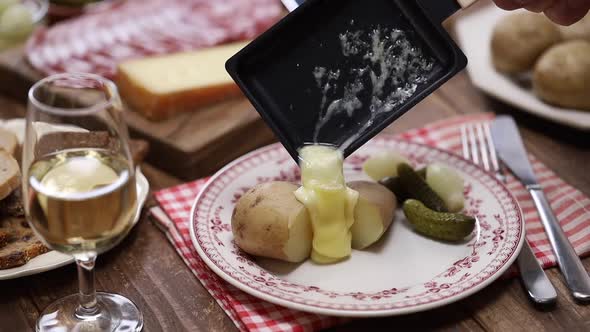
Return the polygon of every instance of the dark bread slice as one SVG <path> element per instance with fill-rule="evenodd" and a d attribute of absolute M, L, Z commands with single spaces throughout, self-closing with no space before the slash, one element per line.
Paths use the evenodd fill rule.
<path fill-rule="evenodd" d="M 0 200 L 0 218 L 19 217 L 24 217 L 24 209 L 22 204 L 20 189 L 16 188 L 6 199 Z M 9 227 L 3 227 L 3 223 L 0 221 L 0 248 L 2 248 L 8 244 L 12 238 L 12 229 Z"/>
<path fill-rule="evenodd" d="M 30 227 L 24 218 L 20 217 L 8 217 L 0 221 L 0 232 L 9 234 L 8 240 L 4 246 L 0 248 L 0 269 L 8 269 L 24 265 L 33 258 L 50 250 L 39 240 L 38 240 Z"/>
<path fill-rule="evenodd" d="M 5 217 L 24 217 L 24 208 L 22 202 L 21 188 L 17 188 L 8 196 L 4 199 L 0 201 L 0 218 Z"/>
<path fill-rule="evenodd" d="M 9 232 L 6 230 L 0 230 L 0 249 L 7 245 L 11 237 L 10 232 Z"/>

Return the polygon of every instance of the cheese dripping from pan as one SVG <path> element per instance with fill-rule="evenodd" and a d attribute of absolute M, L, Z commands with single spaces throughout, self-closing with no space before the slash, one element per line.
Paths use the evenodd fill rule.
<path fill-rule="evenodd" d="M 299 152 L 302 182 L 302 186 L 295 192 L 296 198 L 305 205 L 309 213 L 313 228 L 312 261 L 319 263 L 332 263 L 348 257 L 351 252 L 351 243 L 352 237 L 350 228 L 354 222 L 354 210 L 359 194 L 346 186 L 343 171 L 343 157 L 341 152 L 333 147 L 322 145 L 311 145 L 303 147 Z"/>

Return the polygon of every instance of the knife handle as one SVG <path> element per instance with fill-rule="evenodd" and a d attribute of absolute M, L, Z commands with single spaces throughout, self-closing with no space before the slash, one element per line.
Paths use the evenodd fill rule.
<path fill-rule="evenodd" d="M 520 253 L 517 258 L 517 262 L 521 275 L 521 279 L 529 296 L 532 301 L 540 305 L 551 305 L 555 303 L 557 299 L 557 294 L 555 289 L 537 260 L 529 244 L 525 239 Z"/>
<path fill-rule="evenodd" d="M 527 187 L 533 199 L 548 237 L 559 267 L 574 298 L 580 301 L 590 301 L 590 278 L 581 261 L 562 229 L 550 206 L 548 201 L 540 186 L 536 185 Z"/>

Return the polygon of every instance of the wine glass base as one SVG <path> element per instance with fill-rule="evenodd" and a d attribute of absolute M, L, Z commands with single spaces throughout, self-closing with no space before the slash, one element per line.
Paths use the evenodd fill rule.
<path fill-rule="evenodd" d="M 54 302 L 47 307 L 41 314 L 37 322 L 36 331 L 43 331 L 123 331 L 127 332 L 140 331 L 143 326 L 143 316 L 141 312 L 132 301 L 120 295 L 100 292 L 96 292 L 96 296 L 99 309 L 96 314 L 82 317 L 76 314 L 76 310 L 80 304 L 78 294 L 69 295 Z"/>

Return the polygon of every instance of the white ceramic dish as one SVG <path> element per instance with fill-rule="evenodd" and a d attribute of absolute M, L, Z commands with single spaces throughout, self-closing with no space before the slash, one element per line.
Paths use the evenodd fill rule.
<path fill-rule="evenodd" d="M 65 255 L 55 251 L 50 252 L 40 255 L 32 259 L 24 265 L 10 269 L 0 269 L 0 280 L 11 279 L 39 273 L 54 269 L 75 262 L 72 256 Z M 149 182 L 138 166 L 136 172 L 138 206 L 137 213 L 134 220 L 134 225 L 138 222 L 141 214 L 141 210 L 146 200 L 149 193 Z M 19 143 L 22 144 L 24 133 L 25 120 L 21 119 L 13 119 L 6 121 L 0 121 L 0 127 L 13 131 L 19 139 Z M 51 125 L 47 125 L 48 131 L 51 131 Z"/>
<path fill-rule="evenodd" d="M 309 260 L 301 264 L 292 264 L 270 259 L 255 258 L 245 254 L 234 244 L 231 229 L 231 216 L 235 203 L 244 192 L 258 183 L 272 180 L 299 181 L 299 169 L 285 150 L 277 144 L 260 149 L 238 159 L 217 173 L 209 182 L 195 201 L 191 215 L 191 235 L 193 243 L 201 257 L 210 268 L 223 279 L 247 293 L 273 303 L 298 310 L 329 315 L 365 317 L 403 314 L 435 308 L 461 299 L 483 288 L 499 277 L 512 264 L 520 249 L 524 236 L 523 220 L 518 204 L 505 187 L 492 176 L 471 163 L 447 152 L 416 144 L 396 140 L 391 136 L 382 135 L 368 143 L 345 161 L 345 175 L 348 181 L 368 178 L 362 171 L 361 165 L 369 156 L 385 149 L 394 149 L 405 155 L 417 166 L 437 161 L 451 165 L 462 173 L 467 185 L 467 213 L 479 217 L 475 235 L 460 243 L 446 243 L 432 240 L 413 232 L 402 213 L 398 213 L 397 219 L 382 240 L 366 251 L 354 251 L 350 259 L 337 264 L 324 266 L 315 264 Z"/>
<path fill-rule="evenodd" d="M 501 10 L 494 6 L 488 6 L 473 11 L 458 18 L 455 24 L 455 30 L 459 44 L 469 60 L 467 71 L 474 84 L 483 91 L 505 102 L 535 115 L 572 127 L 583 130 L 590 130 L 590 112 L 561 108 L 545 103 L 535 96 L 531 89 L 518 84 L 515 80 L 496 71 L 491 62 L 490 43 L 493 29 L 498 20 L 512 13 Z"/>

